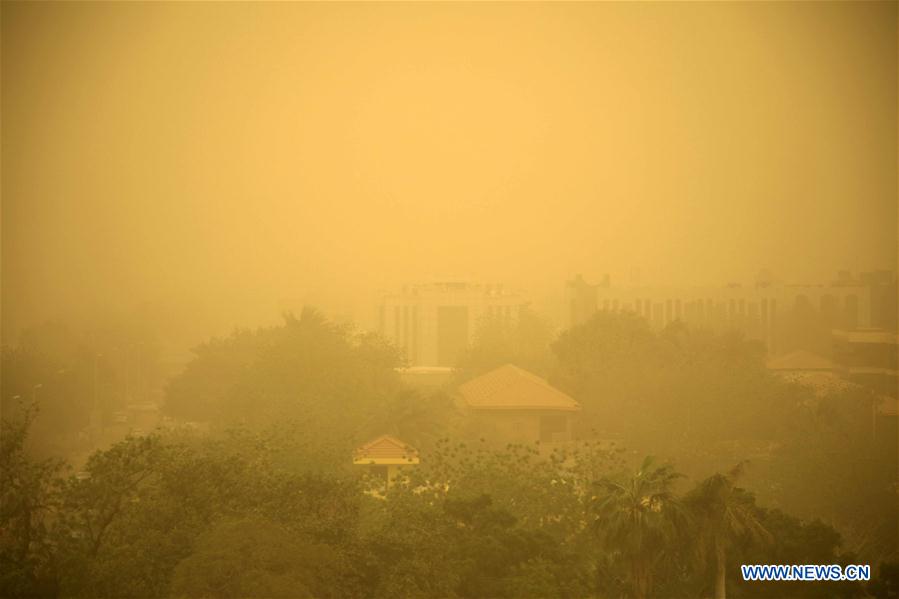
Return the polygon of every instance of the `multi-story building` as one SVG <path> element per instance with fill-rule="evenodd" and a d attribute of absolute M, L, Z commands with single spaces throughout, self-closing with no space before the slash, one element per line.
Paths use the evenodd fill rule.
<path fill-rule="evenodd" d="M 765 341 L 770 351 L 794 349 L 777 347 L 778 331 L 784 335 L 808 334 L 802 330 L 797 333 L 791 330 L 809 322 L 807 329 L 818 328 L 826 334 L 833 328 L 852 329 L 871 326 L 872 312 L 872 285 L 842 274 L 837 280 L 828 284 L 791 285 L 760 281 L 751 287 L 734 284 L 718 287 L 641 286 L 621 287 L 612 286 L 607 276 L 602 284 L 590 285 L 580 275 L 567 284 L 571 326 L 582 323 L 598 311 L 630 311 L 645 317 L 653 327 L 661 328 L 676 320 L 712 329 L 739 329 L 752 338 Z"/>
<path fill-rule="evenodd" d="M 454 366 L 462 353 L 472 342 L 479 320 L 485 317 L 499 318 L 511 323 L 516 321 L 526 303 L 522 294 L 505 290 L 502 285 L 476 284 L 459 280 L 451 280 L 405 286 L 400 293 L 384 296 L 378 310 L 378 326 L 380 333 L 404 352 L 409 366 Z"/>
<path fill-rule="evenodd" d="M 885 330 L 896 331 L 899 326 L 899 311 L 897 307 L 899 292 L 899 280 L 895 274 L 888 270 L 879 270 L 859 273 L 858 282 L 870 289 L 871 317 L 871 326 Z M 847 277 L 849 273 L 841 273 Z"/>

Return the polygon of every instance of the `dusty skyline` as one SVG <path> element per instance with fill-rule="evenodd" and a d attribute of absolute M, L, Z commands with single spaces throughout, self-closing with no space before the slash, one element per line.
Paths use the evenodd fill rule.
<path fill-rule="evenodd" d="M 95 599 L 246 598 L 465 599 L 886 597 L 899 587 L 899 326 L 897 265 L 899 213 L 899 0 L 888 2 L 28 2 L 0 0 L 2 296 L 0 300 L 0 598 Z"/>
<path fill-rule="evenodd" d="M 365 320 L 376 291 L 432 276 L 458 275 L 527 288 L 536 298 L 560 294 L 565 279 L 576 273 L 625 281 L 636 272 L 644 282 L 723 283 L 749 280 L 763 267 L 790 281 L 824 282 L 838 269 L 897 268 L 897 3 L 355 4 L 228 3 L 106 4 L 11 2 L 2 6 L 2 292 L 4 336 L 49 317 L 124 312 L 143 302 L 182 307 L 213 328 L 269 321 L 290 301 L 309 302 Z"/>

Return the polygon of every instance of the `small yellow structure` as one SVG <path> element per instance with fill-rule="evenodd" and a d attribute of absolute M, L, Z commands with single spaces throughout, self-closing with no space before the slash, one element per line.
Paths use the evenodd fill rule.
<path fill-rule="evenodd" d="M 414 465 L 419 463 L 419 454 L 415 449 L 404 442 L 390 435 L 383 435 L 364 444 L 355 450 L 353 460 L 354 464 L 366 466 L 384 473 L 388 487 L 392 484 L 400 467 L 407 465 Z"/>

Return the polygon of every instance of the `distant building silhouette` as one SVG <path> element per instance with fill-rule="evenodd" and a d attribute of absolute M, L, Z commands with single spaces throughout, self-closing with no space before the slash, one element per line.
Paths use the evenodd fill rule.
<path fill-rule="evenodd" d="M 394 343 L 404 352 L 409 366 L 455 366 L 464 349 L 472 343 L 478 321 L 483 317 L 493 317 L 507 320 L 510 324 L 519 318 L 521 310 L 526 304 L 523 295 L 507 291 L 500 285 L 478 284 L 457 280 L 408 285 L 400 293 L 384 296 L 378 310 L 378 327 L 381 334 Z"/>
<path fill-rule="evenodd" d="M 890 331 L 897 331 L 897 318 L 899 318 L 899 310 L 897 310 L 897 289 L 899 289 L 899 281 L 894 273 L 888 270 L 879 270 L 860 273 L 858 281 L 869 289 L 870 293 L 871 315 L 870 326 Z"/>
<path fill-rule="evenodd" d="M 769 273 L 760 276 L 753 286 L 743 286 L 733 283 L 719 287 L 639 286 L 615 287 L 607 278 L 600 284 L 589 284 L 579 275 L 567 283 L 570 327 L 581 324 L 598 311 L 614 312 L 629 311 L 642 316 L 654 327 L 661 328 L 676 320 L 715 330 L 736 329 L 744 332 L 748 337 L 764 341 L 772 354 L 801 347 L 796 340 L 810 340 L 818 345 L 809 348 L 830 353 L 829 333 L 831 329 L 852 329 L 874 327 L 896 330 L 896 278 L 889 271 L 876 271 L 854 278 L 847 272 L 841 272 L 835 281 L 825 284 L 786 284 L 775 282 Z"/>

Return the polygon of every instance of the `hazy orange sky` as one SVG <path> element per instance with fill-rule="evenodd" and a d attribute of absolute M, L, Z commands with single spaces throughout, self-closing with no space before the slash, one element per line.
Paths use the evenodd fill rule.
<path fill-rule="evenodd" d="M 621 283 L 638 271 L 642 282 L 746 283 L 763 267 L 790 281 L 826 281 L 835 270 L 897 267 L 897 3 L 304 4 L 290 3 L 2 3 L 2 298 L 4 333 L 50 317 L 124 310 L 145 301 L 181 307 L 214 327 L 267 322 L 289 303 L 309 301 L 365 321 L 378 290 L 433 276 L 456 275 L 508 283 L 540 298 L 561 295 L 565 279 L 578 271 L 593 279 L 608 271 Z"/>

